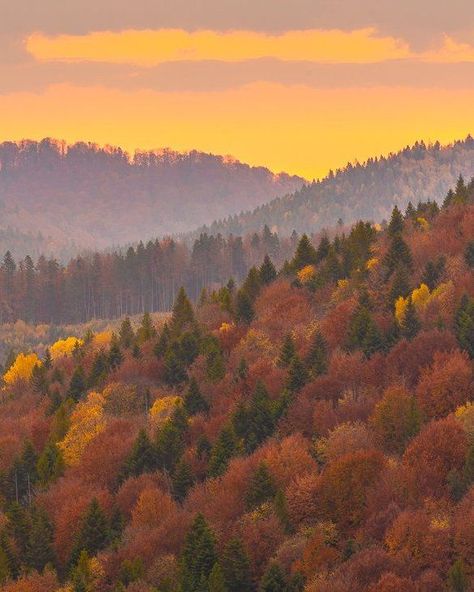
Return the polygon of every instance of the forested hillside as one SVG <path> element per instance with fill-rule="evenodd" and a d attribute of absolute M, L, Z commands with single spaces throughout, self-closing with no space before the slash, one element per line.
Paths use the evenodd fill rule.
<path fill-rule="evenodd" d="M 17 256 L 57 253 L 62 249 L 69 253 L 80 248 L 99 248 L 191 230 L 216 218 L 257 206 L 278 196 L 292 192 L 301 187 L 303 179 L 283 174 L 275 175 L 264 167 L 251 167 L 232 159 L 198 152 L 180 153 L 170 151 L 137 153 L 132 157 L 120 149 L 83 143 L 70 145 L 54 140 L 46 139 L 40 142 L 25 141 L 18 143 L 6 142 L 0 145 L 0 245 L 2 232 L 10 227 L 20 232 L 7 247 Z M 45 238 L 32 245 L 30 240 L 39 233 Z"/>
<path fill-rule="evenodd" d="M 432 201 L 401 211 L 395 207 L 385 230 L 361 220 L 343 235 L 312 240 L 303 234 L 280 270 L 266 255 L 239 282 L 203 292 L 194 307 L 183 288 L 178 288 L 171 318 L 156 324 L 147 313 L 136 328 L 125 317 L 116 332 L 103 331 L 57 340 L 41 358 L 32 352 L 22 352 L 5 367 L 0 406 L 0 577 L 2 592 L 469 592 L 474 588 L 474 413 L 473 387 L 474 331 L 474 187 L 459 183 L 440 209 Z"/>
<path fill-rule="evenodd" d="M 404 209 L 411 202 L 434 200 L 440 202 L 461 173 L 469 179 L 474 169 L 474 141 L 469 135 L 466 140 L 442 147 L 438 142 L 428 146 L 421 142 L 389 156 L 369 159 L 366 163 L 349 163 L 346 168 L 332 172 L 324 179 L 305 186 L 292 195 L 280 197 L 269 203 L 242 214 L 230 217 L 204 228 L 204 232 L 215 234 L 245 234 L 261 230 L 264 224 L 268 224 L 272 230 L 282 235 L 290 235 L 293 231 L 310 233 L 334 227 L 339 223 L 351 224 L 361 218 L 378 222 L 389 217 L 394 204 Z"/>

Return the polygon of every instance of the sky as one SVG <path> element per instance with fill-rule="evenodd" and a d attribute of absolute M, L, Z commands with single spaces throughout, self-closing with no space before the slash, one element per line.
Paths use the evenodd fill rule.
<path fill-rule="evenodd" d="M 43 0 L 0 0 L 0 140 L 40 139 L 44 137 L 118 145 L 128 150 L 170 148 L 182 151 L 194 149 L 231 156 L 249 163 L 314 179 L 350 162 L 397 150 L 418 140 L 449 142 L 474 132 L 474 7 L 471 0 L 281 0 Z"/>

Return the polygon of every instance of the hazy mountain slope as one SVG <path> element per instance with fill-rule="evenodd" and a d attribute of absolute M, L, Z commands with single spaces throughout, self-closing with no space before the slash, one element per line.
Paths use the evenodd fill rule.
<path fill-rule="evenodd" d="M 201 230 L 213 233 L 242 234 L 259 230 L 266 224 L 281 235 L 288 234 L 295 230 L 299 232 L 315 232 L 324 227 L 335 226 L 340 218 L 346 224 L 362 219 L 381 220 L 388 217 L 392 208 L 396 204 L 405 208 L 409 201 L 442 200 L 461 174 L 468 178 L 474 176 L 474 140 L 470 137 L 464 140 L 442 148 L 438 143 L 428 147 L 423 143 L 418 143 L 399 152 L 385 157 L 370 159 L 364 164 L 350 164 L 344 169 L 331 173 L 323 180 L 305 186 L 292 195 L 278 198 L 267 204 L 250 211 L 218 221 Z"/>
<path fill-rule="evenodd" d="M 81 143 L 69 146 L 62 142 L 47 139 L 40 142 L 25 141 L 20 143 L 6 142 L 0 145 L 0 228 L 10 227 L 23 233 L 41 233 L 50 239 L 50 243 L 64 246 L 73 241 L 81 247 L 102 247 L 164 234 L 184 232 L 225 215 L 255 207 L 280 195 L 291 193 L 302 186 L 303 179 L 282 174 L 276 175 L 264 167 L 252 167 L 228 158 L 196 152 L 181 154 L 169 151 L 138 153 L 132 158 L 120 149 Z"/>

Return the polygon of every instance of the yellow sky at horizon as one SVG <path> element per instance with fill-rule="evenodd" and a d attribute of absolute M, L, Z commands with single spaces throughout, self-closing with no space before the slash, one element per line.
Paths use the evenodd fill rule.
<path fill-rule="evenodd" d="M 137 148 L 152 149 L 167 147 L 183 151 L 196 149 L 217 154 L 229 154 L 248 164 L 267 166 L 275 172 L 284 171 L 313 179 L 356 159 L 362 161 L 369 157 L 394 151 L 417 140 L 448 142 L 463 138 L 474 130 L 474 90 L 437 90 L 406 88 L 378 88 L 322 89 L 265 83 L 256 83 L 238 88 L 211 92 L 159 92 L 148 90 L 129 92 L 100 87 L 78 87 L 65 84 L 53 86 L 38 94 L 24 92 L 0 96 L 3 139 L 13 139 L 54 137 L 72 142 L 79 140 L 118 145 L 132 152 Z"/>

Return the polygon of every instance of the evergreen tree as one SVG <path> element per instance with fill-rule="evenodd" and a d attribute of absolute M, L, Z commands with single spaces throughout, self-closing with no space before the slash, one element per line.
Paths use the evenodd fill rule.
<path fill-rule="evenodd" d="M 448 583 L 449 589 L 453 592 L 466 592 L 469 588 L 469 582 L 466 573 L 464 563 L 461 559 L 457 559 L 450 569 L 448 573 Z"/>
<path fill-rule="evenodd" d="M 184 405 L 186 410 L 189 415 L 194 415 L 200 413 L 207 413 L 209 410 L 209 405 L 206 400 L 202 395 L 197 382 L 193 376 L 190 381 L 189 386 L 184 398 Z"/>
<path fill-rule="evenodd" d="M 30 525 L 26 509 L 19 503 L 15 500 L 9 507 L 6 513 L 8 518 L 10 531 L 15 541 L 16 546 L 22 555 L 26 556 L 28 547 L 30 530 Z"/>
<path fill-rule="evenodd" d="M 309 377 L 308 372 L 305 366 L 299 357 L 300 356 L 295 355 L 291 362 L 288 372 L 288 375 L 286 385 L 287 388 L 290 393 L 295 393 L 299 391 L 304 387 L 307 382 Z"/>
<path fill-rule="evenodd" d="M 272 262 L 268 254 L 264 256 L 264 260 L 261 266 L 259 271 L 260 275 L 260 281 L 263 285 L 267 285 L 271 283 L 276 279 L 277 275 L 276 269 Z"/>
<path fill-rule="evenodd" d="M 167 421 L 157 432 L 156 443 L 157 458 L 158 466 L 163 470 L 173 473 L 184 451 L 184 432 L 187 426 L 187 421 L 185 415 L 183 418 L 183 410 L 178 408 L 172 418 Z"/>
<path fill-rule="evenodd" d="M 403 217 L 397 205 L 392 209 L 391 219 L 388 226 L 388 231 L 389 235 L 393 237 L 397 235 L 402 233 L 404 228 L 404 222 Z"/>
<path fill-rule="evenodd" d="M 392 239 L 389 249 L 384 258 L 383 262 L 387 270 L 387 280 L 398 267 L 403 266 L 409 270 L 411 270 L 413 265 L 412 256 L 408 246 L 400 234 L 396 234 Z"/>
<path fill-rule="evenodd" d="M 93 556 L 106 547 L 110 540 L 110 531 L 108 521 L 96 498 L 93 498 L 86 511 L 82 519 L 80 527 L 75 538 L 75 542 L 71 556 L 71 565 L 76 565 L 82 551 L 86 551 L 89 556 Z"/>
<path fill-rule="evenodd" d="M 328 350 L 326 341 L 320 331 L 316 331 L 313 336 L 309 352 L 307 357 L 306 362 L 311 372 L 315 377 L 326 373 L 328 366 Z"/>
<path fill-rule="evenodd" d="M 130 319 L 131 318 L 127 317 L 122 321 L 119 332 L 119 341 L 121 346 L 125 349 L 129 349 L 133 344 L 135 340 L 135 336 Z"/>
<path fill-rule="evenodd" d="M 182 590 L 188 592 L 200 592 L 202 589 L 207 590 L 209 585 L 209 578 L 214 566 L 217 561 L 216 544 L 215 536 L 202 514 L 198 514 L 195 519 L 186 537 L 181 562 L 180 578 Z"/>
<path fill-rule="evenodd" d="M 55 443 L 48 443 L 45 447 L 37 462 L 37 472 L 40 484 L 44 486 L 57 479 L 62 475 L 64 468 L 64 463 L 60 449 L 56 445 Z"/>
<path fill-rule="evenodd" d="M 319 263 L 325 259 L 328 255 L 330 250 L 331 244 L 327 235 L 323 235 L 318 246 L 316 253 L 316 263 Z"/>
<path fill-rule="evenodd" d="M 418 318 L 415 307 L 413 303 L 411 298 L 409 298 L 408 303 L 406 307 L 405 314 L 401 327 L 402 335 L 406 338 L 410 340 L 414 338 L 417 335 L 421 328 L 421 324 Z"/>
<path fill-rule="evenodd" d="M 470 241 L 465 249 L 464 258 L 467 264 L 470 268 L 474 268 L 474 241 Z"/>
<path fill-rule="evenodd" d="M 121 364 L 123 360 L 123 356 L 121 352 L 119 339 L 115 333 L 112 333 L 109 351 L 108 356 L 108 365 L 112 370 L 118 368 Z"/>
<path fill-rule="evenodd" d="M 7 532 L 4 528 L 0 533 L 0 583 L 5 581 L 10 577 L 15 578 L 19 575 L 20 567 L 18 559 L 13 549 L 8 536 Z"/>
<path fill-rule="evenodd" d="M 311 242 L 306 234 L 303 234 L 300 240 L 296 249 L 295 255 L 293 259 L 292 264 L 293 269 L 297 271 L 309 265 L 317 264 L 318 260 L 316 251 Z"/>
<path fill-rule="evenodd" d="M 285 368 L 289 367 L 292 361 L 296 354 L 296 350 L 294 342 L 291 334 L 287 334 L 284 338 L 282 346 L 279 357 L 278 363 L 280 367 Z"/>
<path fill-rule="evenodd" d="M 410 292 L 409 274 L 407 270 L 404 266 L 400 265 L 396 269 L 393 275 L 393 279 L 390 290 L 389 297 L 389 305 L 390 309 L 392 309 L 396 300 L 401 296 L 405 298 Z"/>
<path fill-rule="evenodd" d="M 290 591 L 281 568 L 278 563 L 272 562 L 263 576 L 260 583 L 259 592 L 290 592 Z"/>
<path fill-rule="evenodd" d="M 253 592 L 253 587 L 249 559 L 240 539 L 234 538 L 228 542 L 223 551 L 221 562 L 224 579 L 228 592 Z"/>
<path fill-rule="evenodd" d="M 148 312 L 145 312 L 142 318 L 140 326 L 137 331 L 136 337 L 138 344 L 142 344 L 152 339 L 156 336 L 156 330 L 153 324 L 152 318 Z"/>
<path fill-rule="evenodd" d="M 193 325 L 195 321 L 194 313 L 192 305 L 183 287 L 181 287 L 176 298 L 173 308 L 170 328 L 172 335 L 179 335 L 183 330 L 187 326 Z"/>
<path fill-rule="evenodd" d="M 31 568 L 41 572 L 48 564 L 55 565 L 55 555 L 53 547 L 53 528 L 48 516 L 44 509 L 33 507 L 31 515 L 30 529 L 26 555 L 27 563 Z"/>
<path fill-rule="evenodd" d="M 43 367 L 47 370 L 49 370 L 51 368 L 52 364 L 52 359 L 51 354 L 49 348 L 47 348 L 43 359 Z"/>
<path fill-rule="evenodd" d="M 459 306 L 455 313 L 454 322 L 454 331 L 460 347 L 467 352 L 472 360 L 474 357 L 474 299 L 466 294 L 462 298 Z"/>
<path fill-rule="evenodd" d="M 95 356 L 93 361 L 91 370 L 90 374 L 88 378 L 88 386 L 92 388 L 96 387 L 105 377 L 109 370 L 107 357 L 103 350 L 100 350 Z"/>
<path fill-rule="evenodd" d="M 361 349 L 368 358 L 374 353 L 383 349 L 383 341 L 379 330 L 366 307 L 360 306 L 356 311 L 350 322 L 347 340 L 347 346 L 350 351 Z"/>
<path fill-rule="evenodd" d="M 429 261 L 426 265 L 421 278 L 421 283 L 426 284 L 431 291 L 436 287 L 443 272 L 444 271 L 445 261 L 443 257 L 440 257 L 437 262 Z"/>
<path fill-rule="evenodd" d="M 124 477 L 137 476 L 145 472 L 150 472 L 156 469 L 157 462 L 155 450 L 145 430 L 140 430 L 125 464 L 124 471 Z"/>
<path fill-rule="evenodd" d="M 261 286 L 260 272 L 256 267 L 252 267 L 249 271 L 245 280 L 242 286 L 242 290 L 246 293 L 252 302 L 253 302 L 260 292 Z"/>
<path fill-rule="evenodd" d="M 209 461 L 208 471 L 209 477 L 216 477 L 222 475 L 226 471 L 228 464 L 231 459 L 237 453 L 237 446 L 233 429 L 228 427 L 222 429 L 217 440 L 212 448 Z"/>
<path fill-rule="evenodd" d="M 245 290 L 241 289 L 237 291 L 236 300 L 236 304 L 235 308 L 236 312 L 236 317 L 237 321 L 249 324 L 253 320 L 254 316 L 254 312 L 252 302 L 248 294 Z"/>
<path fill-rule="evenodd" d="M 159 358 L 162 358 L 165 354 L 170 344 L 171 340 L 171 333 L 169 327 L 167 323 L 165 323 L 158 339 L 155 345 L 154 350 L 155 355 Z"/>
<path fill-rule="evenodd" d="M 292 530 L 292 528 L 288 512 L 287 500 L 284 491 L 280 488 L 276 493 L 274 499 L 274 503 L 275 513 L 279 519 L 285 533 L 290 534 Z"/>
<path fill-rule="evenodd" d="M 183 502 L 189 490 L 192 486 L 194 482 L 194 478 L 190 467 L 182 458 L 177 465 L 172 478 L 172 485 L 173 497 L 179 502 Z"/>
<path fill-rule="evenodd" d="M 245 498 L 247 510 L 253 510 L 267 501 L 274 498 L 276 491 L 273 479 L 265 463 L 261 463 L 255 472 L 251 477 L 247 492 Z"/>
<path fill-rule="evenodd" d="M 165 366 L 164 378 L 167 383 L 172 386 L 178 386 L 187 380 L 187 374 L 185 364 L 179 357 L 174 350 L 170 348 L 166 353 L 164 362 Z"/>
<path fill-rule="evenodd" d="M 32 371 L 31 379 L 31 383 L 34 391 L 38 394 L 45 394 L 47 390 L 47 371 L 45 367 L 41 364 L 35 364 Z"/>
<path fill-rule="evenodd" d="M 208 588 L 207 588 L 209 592 L 229 592 L 225 582 L 224 576 L 219 562 L 216 562 L 213 567 L 209 576 L 208 584 Z"/>

